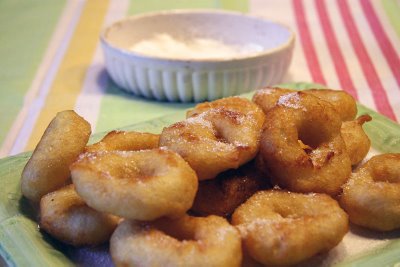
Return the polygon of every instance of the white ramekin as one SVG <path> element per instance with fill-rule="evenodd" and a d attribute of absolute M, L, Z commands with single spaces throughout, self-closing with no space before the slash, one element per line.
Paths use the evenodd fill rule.
<path fill-rule="evenodd" d="M 103 30 L 100 37 L 105 59 L 106 68 L 109 74 L 118 86 L 137 95 L 164 101 L 198 102 L 216 99 L 248 92 L 264 86 L 272 85 L 280 82 L 290 65 L 294 43 L 294 33 L 287 27 L 262 18 L 254 17 L 235 12 L 211 10 L 174 10 L 147 14 L 126 18 L 115 23 Z M 130 51 L 129 48 L 136 42 L 150 38 L 156 33 L 165 33 L 190 40 L 192 36 L 208 38 L 212 38 L 237 45 L 248 43 L 257 43 L 263 47 L 263 51 L 229 58 L 217 59 L 165 58 L 148 56 Z"/>

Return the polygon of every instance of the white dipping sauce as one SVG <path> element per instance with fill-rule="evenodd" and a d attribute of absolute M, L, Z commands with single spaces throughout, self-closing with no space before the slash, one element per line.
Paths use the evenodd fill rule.
<path fill-rule="evenodd" d="M 189 59 L 219 59 L 242 56 L 244 55 L 262 51 L 263 47 L 260 45 L 252 43 L 247 43 L 243 45 L 229 45 L 215 39 L 201 38 L 196 38 L 185 41 L 179 40 L 165 33 L 159 33 L 150 38 L 139 42 L 130 47 L 131 51 L 145 55 L 166 58 Z"/>

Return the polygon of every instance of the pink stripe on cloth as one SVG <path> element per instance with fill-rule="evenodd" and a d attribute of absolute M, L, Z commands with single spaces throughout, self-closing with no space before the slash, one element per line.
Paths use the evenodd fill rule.
<path fill-rule="evenodd" d="M 399 56 L 396 52 L 392 44 L 383 28 L 371 3 L 369 0 L 360 1 L 362 8 L 373 33 L 376 38 L 378 43 L 393 74 L 400 88 L 400 61 Z"/>
<path fill-rule="evenodd" d="M 344 59 L 342 52 L 340 49 L 337 39 L 330 20 L 328 14 L 324 0 L 315 0 L 316 7 L 321 24 L 328 48 L 332 58 L 342 89 L 346 91 L 358 100 L 357 92 Z"/>
<path fill-rule="evenodd" d="M 300 36 L 300 38 L 304 53 L 306 58 L 307 64 L 314 82 L 326 85 L 326 82 L 321 70 L 314 45 L 306 19 L 303 5 L 302 0 L 292 0 L 296 21 L 296 22 Z"/>
<path fill-rule="evenodd" d="M 373 64 L 370 58 L 364 45 L 349 8 L 348 4 L 346 0 L 337 0 L 338 6 L 351 42 L 358 59 L 363 71 L 365 77 L 370 88 L 371 88 L 374 101 L 379 112 L 385 115 L 395 121 L 395 115 L 391 106 L 388 100 L 387 94 L 384 88 Z"/>

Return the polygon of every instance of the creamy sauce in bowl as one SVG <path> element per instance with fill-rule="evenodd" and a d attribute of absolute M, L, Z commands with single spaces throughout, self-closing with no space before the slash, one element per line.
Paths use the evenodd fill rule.
<path fill-rule="evenodd" d="M 219 40 L 208 38 L 194 38 L 183 41 L 172 36 L 166 33 L 158 33 L 151 38 L 140 41 L 131 46 L 129 49 L 134 52 L 149 56 L 165 58 L 190 59 L 217 59 L 232 58 L 259 52 L 260 52 L 264 49 L 261 45 L 253 43 L 247 43 L 239 45 L 227 44 Z"/>

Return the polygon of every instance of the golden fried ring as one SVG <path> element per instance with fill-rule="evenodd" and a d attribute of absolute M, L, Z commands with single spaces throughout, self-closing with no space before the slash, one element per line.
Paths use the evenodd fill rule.
<path fill-rule="evenodd" d="M 340 90 L 324 89 L 310 89 L 301 91 L 315 96 L 319 98 L 332 104 L 334 108 L 339 114 L 343 122 L 344 121 L 353 120 L 356 116 L 357 112 L 357 108 L 356 103 L 353 97 L 349 94 L 345 92 Z M 253 101 L 261 107 L 265 113 L 269 110 L 274 107 L 281 96 L 290 93 L 296 92 L 295 90 L 279 88 L 267 88 L 269 87 L 257 90 L 253 97 Z"/>
<path fill-rule="evenodd" d="M 220 99 L 210 102 L 206 102 L 198 104 L 192 109 L 187 112 L 186 116 L 187 118 L 191 117 L 196 116 L 207 111 L 211 109 L 223 108 L 232 111 L 238 112 L 244 114 L 252 115 L 254 120 L 258 121 L 257 125 L 258 124 L 263 124 L 265 117 L 262 113 L 259 107 L 254 105 L 251 101 L 241 97 L 234 96 Z"/>
<path fill-rule="evenodd" d="M 159 140 L 159 135 L 155 134 L 148 133 L 144 133 L 132 131 L 111 131 L 100 141 L 96 143 L 86 147 L 85 152 L 106 151 L 113 151 L 117 150 L 126 151 L 132 151 L 157 148 Z"/>
<path fill-rule="evenodd" d="M 219 267 L 230 266 L 240 266 L 242 258 L 240 235 L 236 228 L 232 226 L 224 219 L 218 216 L 198 217 L 191 217 L 186 215 L 176 220 L 171 220 L 163 218 L 155 222 L 149 222 L 125 221 L 120 224 L 112 236 L 110 243 L 110 250 L 113 261 L 117 266 L 150 266 L 154 267 L 161 266 L 211 266 Z"/>
<path fill-rule="evenodd" d="M 212 123 L 200 117 L 196 117 L 194 118 L 190 118 L 172 125 L 163 129 L 160 138 L 160 146 L 164 146 L 180 154 L 190 165 L 196 172 L 199 180 L 209 179 L 213 178 L 219 173 L 228 169 L 234 168 L 238 168 L 239 164 L 239 150 L 232 144 L 219 140 L 215 135 L 215 130 Z"/>
<path fill-rule="evenodd" d="M 183 157 L 197 173 L 199 180 L 212 179 L 218 174 L 226 170 L 239 167 L 254 158 L 258 151 L 259 147 L 259 140 L 263 123 L 265 118 L 263 113 L 257 105 L 248 100 L 235 97 L 219 100 L 218 104 L 208 103 L 213 108 L 202 107 L 189 113 L 190 117 L 185 120 L 164 128 L 160 137 L 160 146 L 165 146 L 175 151 Z M 235 108 L 242 104 L 242 110 Z M 231 106 L 227 104 L 231 102 Z"/>
<path fill-rule="evenodd" d="M 99 212 L 89 207 L 78 195 L 75 190 L 73 185 L 69 185 L 46 195 L 40 200 L 40 227 L 47 232 L 59 240 L 63 242 L 77 246 L 87 245 L 94 246 L 108 241 L 119 222 L 119 218 L 115 216 Z"/>
<path fill-rule="evenodd" d="M 218 132 L 219 138 L 226 139 L 226 141 L 233 143 L 239 150 L 240 165 L 244 164 L 254 157 L 258 151 L 261 132 L 261 130 L 265 120 L 265 116 L 260 108 L 252 102 L 244 98 L 235 96 L 220 99 L 210 102 L 201 103 L 195 106 L 195 108 L 187 112 L 187 118 L 194 117 L 211 110 L 215 111 L 219 110 L 228 116 L 235 117 L 237 113 L 246 116 L 239 119 L 240 126 L 235 129 L 231 129 L 229 124 L 228 124 L 218 116 L 214 116 L 212 111 L 203 115 L 204 118 L 211 121 Z M 222 110 L 228 111 L 224 112 Z"/>
<path fill-rule="evenodd" d="M 400 228 L 400 154 L 384 154 L 373 157 L 357 170 L 343 187 L 343 192 L 339 202 L 349 215 L 350 221 L 353 223 L 370 229 L 382 231 L 388 231 Z"/>
<path fill-rule="evenodd" d="M 292 265 L 307 259 L 318 253 L 328 251 L 337 245 L 342 239 L 348 230 L 348 221 L 347 214 L 341 209 L 336 201 L 327 195 L 323 194 L 306 194 L 294 193 L 283 191 L 272 190 L 270 191 L 259 191 L 251 197 L 234 212 L 232 216 L 232 224 L 238 227 L 241 233 L 243 239 L 245 251 L 256 260 L 264 264 L 276 266 L 283 265 Z"/>
<path fill-rule="evenodd" d="M 355 99 L 351 95 L 346 92 L 341 90 L 323 89 L 309 89 L 304 91 L 309 94 L 311 94 L 323 100 L 328 102 L 333 105 L 334 109 L 338 112 L 342 120 L 343 121 L 354 120 L 357 114 L 357 107 Z"/>
<path fill-rule="evenodd" d="M 154 149 L 152 150 L 130 151 L 117 151 L 85 153 L 71 167 L 72 179 L 78 193 L 89 206 L 97 210 L 130 219 L 145 220 L 152 220 L 163 216 L 174 217 L 183 215 L 192 205 L 198 186 L 197 176 L 187 163 L 175 152 L 164 149 Z"/>
<path fill-rule="evenodd" d="M 269 184 L 269 180 L 260 172 L 256 168 L 253 161 L 242 166 L 236 170 L 229 170 L 220 174 L 214 179 L 202 181 L 199 184 L 199 188 L 191 210 L 195 213 L 203 216 L 212 214 L 226 217 L 232 214 L 235 209 L 252 195 L 259 190 L 268 188 Z"/>
<path fill-rule="evenodd" d="M 79 154 L 83 152 L 91 133 L 91 128 L 89 123 L 73 111 L 69 110 L 58 113 L 48 126 L 25 167 L 22 173 L 21 182 L 21 186 L 22 194 L 27 198 L 36 202 L 40 201 L 41 197 L 46 194 L 64 186 L 70 176 L 69 166 L 75 161 Z"/>
<path fill-rule="evenodd" d="M 349 155 L 352 165 L 356 165 L 362 161 L 368 153 L 371 145 L 369 138 L 364 131 L 362 127 L 364 123 L 373 120 L 369 115 L 363 115 L 352 121 L 346 121 L 342 123 L 341 130 L 341 134 L 346 146 L 346 150 Z"/>
<path fill-rule="evenodd" d="M 292 191 L 308 193 L 309 192 L 324 193 L 335 195 L 339 193 L 342 185 L 346 182 L 351 173 L 351 163 L 342 138 L 340 134 L 341 120 L 330 104 L 311 95 L 301 92 L 296 92 L 280 97 L 278 105 L 268 112 L 261 140 L 260 153 L 263 164 L 271 175 L 273 182 L 286 189 Z"/>

